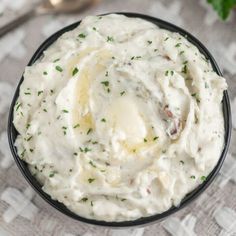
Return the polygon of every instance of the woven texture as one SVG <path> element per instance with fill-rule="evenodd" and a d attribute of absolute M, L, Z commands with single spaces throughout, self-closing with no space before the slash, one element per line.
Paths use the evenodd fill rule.
<path fill-rule="evenodd" d="M 28 235 L 47 236 L 51 235 L 62 236 L 134 236 L 173 235 L 177 236 L 198 235 L 203 236 L 207 235 L 236 236 L 236 131 L 236 16 L 234 12 L 227 22 L 221 22 L 211 7 L 206 4 L 206 0 L 127 0 L 123 1 L 117 0 L 101 0 L 97 5 L 79 14 L 67 16 L 47 16 L 37 17 L 0 39 L 0 161 L 0 236 L 21 236 Z M 215 58 L 228 82 L 233 116 L 233 129 L 230 150 L 222 169 L 213 184 L 193 203 L 176 214 L 162 222 L 143 228 L 136 229 L 116 230 L 93 227 L 75 221 L 65 216 L 51 207 L 38 196 L 27 183 L 16 166 L 10 153 L 7 140 L 6 129 L 9 106 L 16 86 L 22 74 L 25 67 L 33 53 L 46 38 L 59 29 L 88 15 L 117 11 L 138 12 L 150 15 L 169 21 L 182 27 L 198 38 L 208 48 Z M 32 0 L 0 0 L 0 25 L 18 15 L 31 6 Z"/>

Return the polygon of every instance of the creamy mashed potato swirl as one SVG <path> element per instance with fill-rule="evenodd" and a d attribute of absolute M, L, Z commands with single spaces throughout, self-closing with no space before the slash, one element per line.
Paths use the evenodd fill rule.
<path fill-rule="evenodd" d="M 173 205 L 177 206 L 185 195 L 202 183 L 218 162 L 224 143 L 224 124 L 221 101 L 226 85 L 225 79 L 218 76 L 213 70 L 210 64 L 194 45 L 177 33 L 173 33 L 159 28 L 153 24 L 138 18 L 128 18 L 122 15 L 114 14 L 100 17 L 94 16 L 86 17 L 77 28 L 64 34 L 44 52 L 42 57 L 33 65 L 26 68 L 18 99 L 14 109 L 14 124 L 19 133 L 15 144 L 20 157 L 29 164 L 31 171 L 42 184 L 44 190 L 53 198 L 61 202 L 74 212 L 84 217 L 108 221 L 118 221 L 131 220 L 163 212 Z"/>

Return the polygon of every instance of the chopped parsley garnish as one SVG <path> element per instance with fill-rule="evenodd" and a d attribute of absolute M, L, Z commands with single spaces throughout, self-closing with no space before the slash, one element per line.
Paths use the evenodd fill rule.
<path fill-rule="evenodd" d="M 147 41 L 149 45 L 152 44 L 152 41 L 149 40 Z"/>
<path fill-rule="evenodd" d="M 96 180 L 93 178 L 89 178 L 88 181 L 90 183 L 94 182 Z"/>
<path fill-rule="evenodd" d="M 23 158 L 26 151 L 26 149 L 24 149 L 20 155 L 22 158 Z"/>
<path fill-rule="evenodd" d="M 30 124 L 27 124 L 26 127 L 27 130 L 30 126 Z"/>
<path fill-rule="evenodd" d="M 181 72 L 186 74 L 187 72 L 187 67 L 186 63 L 183 67 Z"/>
<path fill-rule="evenodd" d="M 54 177 L 54 175 L 58 172 L 54 171 L 50 173 L 49 175 L 50 179 L 52 177 Z"/>
<path fill-rule="evenodd" d="M 168 69 L 165 73 L 165 76 L 168 76 L 169 72 Z"/>
<path fill-rule="evenodd" d="M 107 87 L 109 86 L 109 81 L 103 81 L 100 83 Z"/>
<path fill-rule="evenodd" d="M 80 38 L 85 38 L 87 36 L 83 33 L 82 33 L 77 36 Z"/>
<path fill-rule="evenodd" d="M 183 159 L 182 161 L 181 159 L 180 162 L 183 166 L 184 162 Z"/>
<path fill-rule="evenodd" d="M 155 141 L 160 137 L 157 136 L 153 138 L 153 141 Z"/>
<path fill-rule="evenodd" d="M 170 73 L 172 77 L 174 75 L 174 71 L 171 70 Z"/>
<path fill-rule="evenodd" d="M 197 103 L 200 103 L 200 101 L 199 97 L 197 93 L 193 93 L 195 94 L 191 94 L 191 96 L 196 98 Z"/>
<path fill-rule="evenodd" d="M 174 46 L 176 47 L 180 47 L 181 45 L 181 43 L 178 43 Z"/>
<path fill-rule="evenodd" d="M 122 91 L 120 94 L 122 97 L 125 93 L 125 91 Z"/>
<path fill-rule="evenodd" d="M 64 109 L 64 110 L 61 111 L 64 113 L 69 113 L 69 111 Z"/>
<path fill-rule="evenodd" d="M 96 27 L 91 28 L 95 31 L 97 30 Z"/>
<path fill-rule="evenodd" d="M 206 181 L 206 176 L 201 176 L 201 181 Z"/>
<path fill-rule="evenodd" d="M 27 95 L 31 95 L 31 93 L 30 92 L 26 92 L 23 94 Z"/>
<path fill-rule="evenodd" d="M 163 40 L 166 41 L 170 38 L 168 37 L 167 37 Z"/>
<path fill-rule="evenodd" d="M 114 38 L 110 36 L 107 36 L 107 42 L 113 42 L 114 40 Z"/>
<path fill-rule="evenodd" d="M 144 142 L 147 142 L 147 140 L 148 139 L 144 138 Z"/>
<path fill-rule="evenodd" d="M 55 68 L 57 71 L 62 72 L 64 70 L 59 66 L 57 65 Z"/>
<path fill-rule="evenodd" d="M 90 159 L 89 163 L 92 167 L 96 168 L 96 166 Z"/>
<path fill-rule="evenodd" d="M 44 112 L 47 112 L 47 109 L 43 109 Z"/>
<path fill-rule="evenodd" d="M 102 117 L 101 122 L 106 122 L 106 120 L 107 119 L 103 118 Z"/>
<path fill-rule="evenodd" d="M 77 67 L 75 67 L 72 72 L 72 76 L 73 76 L 79 72 L 77 71 L 79 71 Z"/>
<path fill-rule="evenodd" d="M 61 59 L 58 58 L 54 60 L 53 63 L 57 62 Z"/>
<path fill-rule="evenodd" d="M 193 175 L 189 177 L 192 179 L 194 179 L 197 178 Z"/>
<path fill-rule="evenodd" d="M 45 70 L 43 73 L 43 75 L 47 75 L 48 74 Z"/>
<path fill-rule="evenodd" d="M 87 135 L 92 132 L 92 128 L 89 128 L 87 132 Z"/>
<path fill-rule="evenodd" d="M 32 151 L 33 153 L 34 149 L 30 149 L 29 149 L 31 153 Z"/>
<path fill-rule="evenodd" d="M 42 91 L 38 91 L 38 96 L 44 92 Z"/>
<path fill-rule="evenodd" d="M 183 62 L 183 64 L 187 64 L 189 62 L 187 60 Z"/>
<path fill-rule="evenodd" d="M 93 206 L 93 201 L 90 202 L 91 206 Z"/>
<path fill-rule="evenodd" d="M 107 70 L 105 76 L 107 77 L 108 76 L 108 72 Z"/>
<path fill-rule="evenodd" d="M 85 154 L 86 153 L 92 150 L 92 149 L 87 148 L 89 147 L 85 147 L 84 150 Z"/>
<path fill-rule="evenodd" d="M 16 112 L 22 104 L 20 103 L 16 105 Z"/>
<path fill-rule="evenodd" d="M 26 141 L 30 141 L 31 140 L 33 136 L 31 136 L 27 138 Z"/>
<path fill-rule="evenodd" d="M 74 129 L 81 126 L 79 125 L 81 124 L 77 124 L 73 126 Z"/>
<path fill-rule="evenodd" d="M 75 152 L 72 154 L 76 156 L 79 154 Z"/>
<path fill-rule="evenodd" d="M 179 55 L 182 55 L 184 52 L 185 51 L 180 51 Z"/>
<path fill-rule="evenodd" d="M 55 91 L 51 89 L 50 91 L 52 95 L 54 92 Z"/>
<path fill-rule="evenodd" d="M 121 201 L 125 201 L 128 200 L 124 198 L 122 199 L 121 200 Z"/>
<path fill-rule="evenodd" d="M 115 59 L 114 55 L 113 57 L 112 55 L 112 59 Z"/>
<path fill-rule="evenodd" d="M 166 150 L 162 150 L 162 153 L 166 153 Z"/>
<path fill-rule="evenodd" d="M 79 201 L 85 202 L 89 199 L 86 197 L 83 198 Z"/>

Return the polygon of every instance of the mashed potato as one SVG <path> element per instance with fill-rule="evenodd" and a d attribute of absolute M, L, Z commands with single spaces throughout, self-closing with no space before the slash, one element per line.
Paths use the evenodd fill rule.
<path fill-rule="evenodd" d="M 141 19 L 112 14 L 100 17 L 94 16 L 86 17 L 77 28 L 64 34 L 44 52 L 42 57 L 33 65 L 26 68 L 18 99 L 14 111 L 14 124 L 19 133 L 15 144 L 20 157 L 29 164 L 31 171 L 42 184 L 42 188 L 53 198 L 61 202 L 74 212 L 83 217 L 108 221 L 120 221 L 131 220 L 163 212 L 173 205 L 178 205 L 185 195 L 202 183 L 218 162 L 224 143 L 224 124 L 221 101 L 226 85 L 225 79 L 218 76 L 204 56 L 188 40 L 177 33 L 173 33 L 159 28 L 155 25 Z"/>

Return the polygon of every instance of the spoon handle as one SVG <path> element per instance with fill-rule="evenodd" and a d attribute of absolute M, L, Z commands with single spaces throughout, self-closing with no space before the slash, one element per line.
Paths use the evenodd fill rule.
<path fill-rule="evenodd" d="M 22 15 L 18 17 L 12 21 L 8 23 L 0 28 L 0 38 L 10 31 L 17 27 L 18 26 L 22 24 L 32 17 L 33 16 L 35 15 L 35 11 L 36 10 L 32 9 L 28 11 Z"/>

